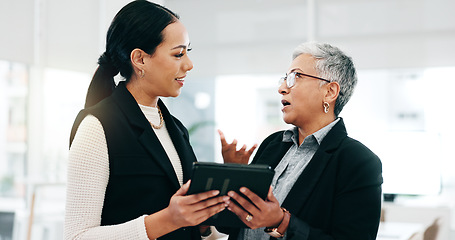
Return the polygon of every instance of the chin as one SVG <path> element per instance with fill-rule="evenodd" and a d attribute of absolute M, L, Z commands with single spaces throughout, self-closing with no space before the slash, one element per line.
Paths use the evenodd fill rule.
<path fill-rule="evenodd" d="M 283 121 L 287 124 L 292 124 L 292 120 L 291 122 L 289 118 L 287 118 L 284 114 L 283 117 Z"/>
<path fill-rule="evenodd" d="M 180 91 L 170 94 L 170 97 L 178 97 L 181 93 L 181 91 Z"/>

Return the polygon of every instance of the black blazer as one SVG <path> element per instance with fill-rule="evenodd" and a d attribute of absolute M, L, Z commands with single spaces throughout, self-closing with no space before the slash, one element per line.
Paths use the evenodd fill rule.
<path fill-rule="evenodd" d="M 70 142 L 72 141 L 79 125 L 86 115 L 91 114 L 99 119 L 105 132 L 109 157 L 109 180 L 103 205 L 101 225 L 110 225 L 122 223 L 136 218 L 145 214 L 151 214 L 161 210 L 168 206 L 171 197 L 180 187 L 176 174 L 165 151 L 148 121 L 143 114 L 134 98 L 129 92 L 122 81 L 110 96 L 92 107 L 81 111 L 77 117 L 73 126 Z M 158 105 L 163 115 L 166 127 L 181 161 L 183 173 L 185 183 L 191 175 L 192 163 L 197 160 L 189 142 L 188 131 L 179 120 L 172 116 L 160 99 Z M 159 239 L 200 239 L 200 234 L 197 227 L 181 228 Z"/>
<path fill-rule="evenodd" d="M 290 225 L 286 233 L 289 240 L 297 239 L 302 240 L 363 240 L 376 239 L 380 219 L 381 201 L 382 166 L 379 158 L 360 142 L 348 137 L 342 118 L 328 133 L 310 162 L 300 176 L 281 206 L 290 211 L 291 215 Z M 284 130 L 271 135 L 263 141 L 251 164 L 267 164 L 275 168 L 293 143 L 282 142 Z M 237 230 L 230 235 L 229 239 L 237 239 Z"/>

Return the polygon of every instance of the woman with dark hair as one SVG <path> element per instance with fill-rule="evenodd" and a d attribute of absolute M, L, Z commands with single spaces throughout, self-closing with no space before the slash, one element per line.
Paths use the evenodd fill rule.
<path fill-rule="evenodd" d="M 196 159 L 189 142 L 188 131 L 178 119 L 171 115 L 159 97 L 176 97 L 180 94 L 187 72 L 194 68 L 187 54 L 190 50 L 188 34 L 177 15 L 162 6 L 143 0 L 138 0 L 128 4 L 120 10 L 113 20 L 107 34 L 106 50 L 99 59 L 99 66 L 94 75 L 87 93 L 85 108 L 77 116 L 71 132 L 69 157 L 65 225 L 65 239 L 200 239 L 210 228 L 196 226 L 225 208 L 226 197 L 218 196 L 218 190 L 192 195 L 187 195 L 192 164 Z M 119 72 L 125 80 L 115 85 L 114 78 Z"/>

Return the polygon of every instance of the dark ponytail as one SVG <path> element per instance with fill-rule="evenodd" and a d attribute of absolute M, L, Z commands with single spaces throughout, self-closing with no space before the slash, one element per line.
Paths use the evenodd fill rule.
<path fill-rule="evenodd" d="M 153 54 L 156 48 L 163 41 L 162 31 L 168 25 L 176 21 L 180 17 L 168 9 L 160 5 L 144 0 L 137 0 L 128 4 L 121 9 L 114 18 L 107 33 L 106 52 L 101 55 L 98 61 L 99 66 L 96 71 L 93 77 L 88 90 L 86 98 L 85 108 L 91 107 L 112 94 L 115 87 L 114 77 L 119 73 L 128 82 L 133 73 L 133 69 L 130 59 L 131 52 L 136 48 L 141 49 L 149 54 Z"/>
<path fill-rule="evenodd" d="M 110 96 L 115 87 L 115 83 L 114 78 L 119 72 L 119 71 L 111 62 L 109 55 L 105 53 L 100 56 L 98 62 L 99 66 L 96 71 L 89 86 L 86 98 L 85 104 L 85 108 L 91 107 L 106 97 Z"/>

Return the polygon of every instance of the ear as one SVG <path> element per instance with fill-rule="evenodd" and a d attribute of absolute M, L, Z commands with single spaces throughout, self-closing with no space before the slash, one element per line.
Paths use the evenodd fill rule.
<path fill-rule="evenodd" d="M 334 103 L 338 97 L 340 90 L 340 85 L 336 82 L 331 82 L 327 84 L 326 85 L 326 90 L 324 98 L 324 101 L 330 103 Z"/>
<path fill-rule="evenodd" d="M 144 69 L 144 58 L 146 55 L 146 53 L 142 50 L 138 48 L 134 48 L 136 49 L 133 49 L 130 55 L 130 60 L 134 69 L 136 69 L 140 70 Z"/>

